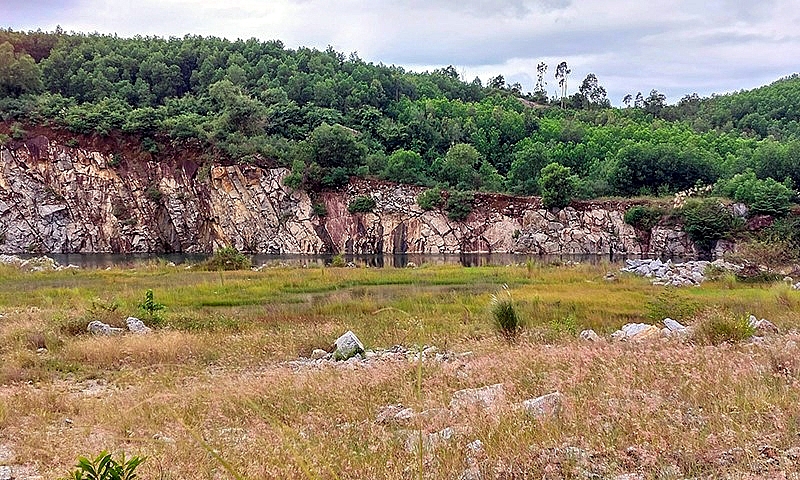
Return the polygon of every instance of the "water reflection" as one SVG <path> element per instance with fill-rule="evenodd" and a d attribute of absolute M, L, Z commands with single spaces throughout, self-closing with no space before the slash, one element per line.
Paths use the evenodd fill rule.
<path fill-rule="evenodd" d="M 383 268 L 387 267 L 404 268 L 410 265 L 461 265 L 467 267 L 514 265 L 530 262 L 542 264 L 563 264 L 574 262 L 595 264 L 603 262 L 620 262 L 630 258 L 642 258 L 638 256 L 602 255 L 531 255 L 495 253 L 491 254 L 420 254 L 344 255 L 338 262 L 343 260 L 345 265 L 363 267 Z M 49 256 L 62 265 L 76 265 L 82 268 L 132 267 L 147 262 L 172 262 L 176 264 L 192 264 L 201 262 L 210 256 L 206 254 L 50 254 Z M 334 261 L 334 255 L 303 255 L 257 254 L 251 256 L 254 266 L 304 266 L 309 267 L 330 266 Z"/>

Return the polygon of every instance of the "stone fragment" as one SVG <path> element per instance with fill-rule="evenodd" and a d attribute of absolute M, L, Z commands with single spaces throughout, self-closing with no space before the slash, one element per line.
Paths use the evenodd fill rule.
<path fill-rule="evenodd" d="M 773 323 L 768 320 L 764 319 L 758 320 L 754 315 L 750 315 L 748 321 L 749 325 L 753 328 L 758 332 L 765 333 L 772 333 L 776 334 L 780 332 L 777 327 Z"/>
<path fill-rule="evenodd" d="M 632 341 L 636 342 L 654 339 L 659 337 L 661 335 L 661 331 L 659 328 L 652 325 L 640 323 L 631 323 L 625 325 L 619 330 L 615 332 L 611 335 L 612 339 L 619 341 Z"/>
<path fill-rule="evenodd" d="M 12 470 L 10 466 L 0 466 L 0 480 L 13 480 L 13 474 Z"/>
<path fill-rule="evenodd" d="M 338 338 L 335 342 L 336 349 L 333 353 L 333 358 L 338 361 L 347 360 L 355 356 L 355 355 L 364 353 L 364 347 L 362 343 L 352 331 L 348 331 Z"/>
<path fill-rule="evenodd" d="M 593 329 L 588 329 L 583 331 L 579 334 L 579 338 L 583 340 L 593 342 L 598 342 L 603 340 Z"/>
<path fill-rule="evenodd" d="M 311 359 L 316 360 L 322 359 L 326 357 L 329 353 L 325 350 L 321 349 L 314 349 L 311 354 Z"/>
<path fill-rule="evenodd" d="M 672 332 L 684 332 L 688 329 L 679 322 L 668 317 L 663 320 L 664 325 Z"/>
<path fill-rule="evenodd" d="M 102 322 L 96 320 L 89 323 L 87 327 L 87 331 L 94 335 L 103 336 L 107 336 L 120 334 L 124 333 L 124 329 L 111 326 Z"/>
<path fill-rule="evenodd" d="M 382 408 L 378 413 L 376 417 L 376 423 L 384 424 L 407 425 L 414 417 L 413 409 L 404 407 L 402 404 L 395 404 L 393 405 L 388 405 Z"/>
<path fill-rule="evenodd" d="M 148 334 L 152 332 L 151 328 L 147 327 L 142 320 L 135 317 L 128 317 L 126 320 L 126 324 L 129 331 L 135 334 Z"/>
<path fill-rule="evenodd" d="M 450 408 L 457 411 L 471 409 L 491 409 L 495 408 L 505 401 L 505 391 L 502 383 L 499 383 L 479 388 L 465 389 L 457 391 L 453 395 L 450 404 Z"/>
<path fill-rule="evenodd" d="M 559 392 L 555 392 L 535 398 L 523 401 L 522 406 L 526 413 L 534 418 L 541 419 L 546 417 L 557 416 L 561 411 L 563 403 L 563 395 Z"/>

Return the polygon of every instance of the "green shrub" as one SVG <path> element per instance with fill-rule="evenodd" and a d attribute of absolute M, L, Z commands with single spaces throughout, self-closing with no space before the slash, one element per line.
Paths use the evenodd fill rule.
<path fill-rule="evenodd" d="M 368 196 L 357 196 L 352 200 L 348 206 L 348 210 L 351 214 L 358 213 L 365 213 L 372 212 L 376 205 L 376 203 L 374 199 Z"/>
<path fill-rule="evenodd" d="M 75 480 L 132 480 L 138 477 L 135 471 L 139 465 L 145 461 L 145 457 L 134 456 L 126 461 L 124 453 L 119 461 L 113 459 L 110 453 L 103 451 L 95 459 L 91 459 L 84 457 L 79 457 L 76 470 L 72 472 L 68 478 Z"/>
<path fill-rule="evenodd" d="M 718 193 L 748 206 L 752 215 L 763 214 L 777 216 L 784 216 L 790 209 L 794 193 L 790 187 L 783 183 L 778 182 L 772 178 L 758 179 L 753 171 L 747 171 L 726 180 L 720 180 L 715 187 Z"/>
<path fill-rule="evenodd" d="M 443 207 L 445 202 L 442 196 L 442 190 L 439 188 L 433 188 L 423 191 L 417 198 L 417 203 L 422 209 L 427 211 Z"/>
<path fill-rule="evenodd" d="M 315 202 L 312 206 L 312 210 L 314 214 L 315 215 L 320 218 L 322 218 L 326 217 L 328 213 L 327 208 L 325 204 L 321 202 Z"/>
<path fill-rule="evenodd" d="M 215 251 L 211 258 L 208 259 L 199 266 L 205 270 L 243 270 L 251 268 L 252 264 L 250 258 L 238 251 L 235 247 L 229 246 Z"/>
<path fill-rule="evenodd" d="M 166 308 L 165 305 L 155 302 L 154 298 L 154 294 L 152 289 L 146 289 L 144 300 L 138 306 L 139 310 L 140 309 L 152 319 L 160 319 L 160 312 Z"/>
<path fill-rule="evenodd" d="M 455 221 L 464 221 L 473 210 L 474 195 L 470 192 L 452 191 L 448 197 L 445 206 L 445 210 L 449 219 Z"/>
<path fill-rule="evenodd" d="M 694 340 L 702 344 L 718 345 L 724 343 L 736 343 L 750 339 L 756 331 L 749 323 L 748 318 L 741 316 L 737 316 L 729 312 L 717 308 L 712 308 L 702 313 L 695 323 L 692 336 Z"/>
<path fill-rule="evenodd" d="M 684 229 L 691 239 L 703 250 L 708 251 L 714 242 L 731 234 L 735 228 L 739 226 L 738 220 L 716 199 L 689 199 L 679 212 L 684 223 Z"/>
<path fill-rule="evenodd" d="M 145 190 L 145 195 L 148 199 L 154 203 L 159 204 L 163 201 L 163 194 L 156 185 L 151 185 Z"/>
<path fill-rule="evenodd" d="M 686 321 L 693 317 L 701 308 L 701 304 L 695 301 L 675 288 L 666 288 L 658 294 L 655 298 L 651 298 L 646 305 L 647 317 L 651 320 L 657 322 L 669 317 L 679 321 Z"/>
<path fill-rule="evenodd" d="M 624 217 L 624 221 L 638 230 L 650 232 L 659 222 L 665 213 L 663 209 L 658 207 L 641 205 L 635 205 L 626 210 Z"/>
<path fill-rule="evenodd" d="M 337 254 L 332 257 L 331 264 L 329 264 L 333 267 L 345 267 L 346 263 L 343 255 L 341 254 Z"/>
<path fill-rule="evenodd" d="M 571 169 L 558 163 L 550 163 L 541 170 L 539 181 L 539 187 L 541 192 L 543 205 L 547 208 L 565 208 L 576 194 L 578 183 L 578 177 L 572 174 Z"/>
<path fill-rule="evenodd" d="M 491 304 L 491 312 L 495 329 L 503 336 L 507 339 L 512 339 L 516 337 L 524 326 L 522 320 L 517 313 L 508 286 L 504 285 L 502 291 L 495 295 L 492 295 Z"/>

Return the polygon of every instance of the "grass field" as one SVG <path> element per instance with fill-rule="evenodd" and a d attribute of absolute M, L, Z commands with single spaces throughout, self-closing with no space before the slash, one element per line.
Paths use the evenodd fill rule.
<path fill-rule="evenodd" d="M 411 269 L 277 268 L 256 272 L 201 272 L 154 263 L 131 269 L 23 273 L 8 267 L 0 270 L 0 464 L 49 479 L 67 475 L 79 455 L 94 455 L 104 450 L 148 457 L 138 470 L 141 478 L 165 479 L 270 478 L 458 478 L 467 467 L 466 445 L 479 438 L 485 447 L 473 462 L 484 478 L 609 478 L 629 472 L 647 478 L 798 478 L 800 455 L 800 356 L 793 331 L 800 325 L 800 294 L 781 284 L 741 284 L 731 278 L 677 291 L 649 285 L 648 280 L 626 275 L 611 283 L 602 278 L 614 265 L 483 267 L 440 266 Z M 709 345 L 667 339 L 645 344 L 580 341 L 576 335 L 586 327 L 606 336 L 626 322 L 658 323 L 666 315 L 688 324 L 720 310 L 736 317 L 751 313 L 774 322 L 783 332 L 758 344 Z M 400 360 L 295 369 L 283 363 L 329 346 L 345 330 L 353 330 L 368 348 L 433 345 L 444 351 L 473 353 L 448 362 L 422 362 Z M 495 411 L 420 419 L 405 428 L 376 424 L 375 415 L 386 404 L 400 403 L 418 410 L 446 408 L 454 391 L 503 382 L 508 405 Z M 507 284 L 516 309 L 527 325 L 519 339 L 510 343 L 493 331 L 489 298 Z M 155 332 L 144 336 L 93 337 L 84 332 L 92 319 L 120 326 L 130 314 L 143 319 Z M 512 407 L 520 401 L 555 391 L 565 395 L 562 414 L 537 420 Z M 451 426 L 455 436 L 423 452 L 406 449 L 407 436 Z M 153 319 L 137 307 L 148 288 L 166 309 Z"/>

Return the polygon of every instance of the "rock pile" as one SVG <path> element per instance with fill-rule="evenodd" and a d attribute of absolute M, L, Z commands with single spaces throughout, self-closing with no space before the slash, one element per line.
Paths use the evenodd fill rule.
<path fill-rule="evenodd" d="M 689 261 L 681 263 L 674 263 L 670 260 L 663 262 L 659 259 L 626 260 L 626 266 L 621 269 L 622 272 L 627 272 L 653 279 L 651 283 L 655 285 L 676 286 L 691 286 L 698 285 L 704 281 L 706 276 L 706 270 L 709 266 L 733 272 L 737 272 L 741 270 L 740 266 L 719 259 L 712 262 L 706 261 Z"/>
<path fill-rule="evenodd" d="M 690 339 L 693 331 L 692 326 L 686 326 L 675 320 L 668 317 L 663 319 L 663 329 L 655 325 L 640 323 L 631 323 L 623 325 L 620 329 L 611 334 L 610 338 L 614 341 L 640 342 L 666 338 Z M 766 319 L 759 320 L 754 315 L 750 315 L 748 322 L 758 335 L 779 333 L 778 327 Z M 598 342 L 604 339 L 592 330 L 584 330 L 579 335 L 580 339 L 591 342 Z M 753 337 L 754 342 L 761 337 Z"/>
<path fill-rule="evenodd" d="M 0 265 L 5 265 L 12 266 L 24 271 L 33 272 L 58 271 L 68 269 L 79 269 L 79 267 L 75 265 L 70 265 L 64 266 L 59 264 L 52 258 L 45 256 L 34 257 L 29 259 L 23 259 L 14 255 L 10 255 L 0 254 Z"/>
<path fill-rule="evenodd" d="M 93 335 L 100 336 L 105 336 L 118 335 L 126 333 L 126 329 L 115 327 L 100 321 L 96 320 L 91 322 L 87 326 L 87 331 Z M 139 319 L 135 317 L 128 317 L 126 321 L 127 331 L 136 334 L 146 334 L 151 333 L 152 330 L 148 327 Z"/>

